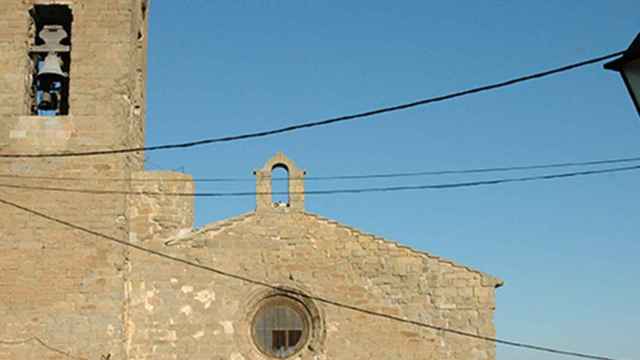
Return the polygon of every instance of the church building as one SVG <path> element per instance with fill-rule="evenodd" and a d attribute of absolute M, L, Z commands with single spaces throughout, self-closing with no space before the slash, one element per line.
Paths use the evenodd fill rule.
<path fill-rule="evenodd" d="M 193 196 L 195 187 L 190 175 L 171 171 L 145 171 L 143 151 L 77 156 L 73 153 L 144 147 L 148 0 L 4 0 L 0 10 L 0 155 L 0 167 L 0 359 L 160 360 L 164 359 L 215 360 L 292 359 L 300 360 L 373 359 L 495 360 L 495 343 L 486 340 L 494 336 L 495 289 L 503 284 L 500 279 L 447 259 L 413 249 L 305 210 L 304 170 L 281 152 L 253 172 L 256 178 L 255 210 L 198 228 L 193 228 Z M 279 167 L 288 171 L 289 201 L 277 204 L 272 198 L 272 172 Z"/>

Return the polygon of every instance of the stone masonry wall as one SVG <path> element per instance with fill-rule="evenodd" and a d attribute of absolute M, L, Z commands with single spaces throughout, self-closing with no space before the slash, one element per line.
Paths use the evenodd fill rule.
<path fill-rule="evenodd" d="M 144 0 L 3 0 L 0 9 L 0 153 L 7 154 L 81 151 L 144 145 L 144 83 L 146 76 L 146 23 L 143 13 Z M 97 359 L 110 353 L 113 359 L 124 359 L 125 282 L 128 250 L 87 234 L 5 205 L 0 205 L 0 341 L 17 341 L 36 336 L 49 345 L 75 356 Z M 34 159 L 0 159 L 0 199 L 7 200 L 72 223 L 122 239 L 128 239 L 127 196 L 120 194 L 88 194 L 13 188 L 5 186 L 82 188 L 100 190 L 128 190 L 130 173 L 142 169 L 142 154 L 128 155 Z M 30 81 L 27 53 L 32 40 L 30 11 L 33 4 L 69 4 L 73 14 L 72 32 L 70 111 L 69 116 L 47 117 L 32 116 L 28 113 L 26 88 Z M 12 345 L 0 344 L 0 359 L 68 359 L 65 355 L 50 350 L 34 341 Z"/>
<path fill-rule="evenodd" d="M 192 231 L 194 186 L 189 176 L 170 172 L 143 172 L 143 153 L 79 157 L 0 159 L 0 198 L 51 216 L 52 220 L 0 203 L 0 360 L 81 358 L 86 359 L 263 359 L 251 340 L 251 321 L 259 300 L 275 291 L 256 284 L 216 274 L 118 245 L 64 224 L 56 219 L 93 231 L 256 280 L 375 311 L 488 336 L 495 334 L 492 318 L 495 305 L 494 293 L 499 281 L 487 275 L 353 229 L 304 211 L 303 172 L 280 153 L 257 172 L 257 211 Z M 68 152 L 144 146 L 147 0 L 3 0 L 0 10 L 0 154 Z M 312 340 L 296 359 L 399 359 L 494 360 L 495 345 L 368 315 L 306 298 L 306 305 L 315 312 Z M 28 112 L 28 49 L 32 39 L 29 10 L 35 4 L 66 4 L 73 12 L 71 66 L 70 115 L 54 117 L 31 116 Z M 290 204 L 271 204 L 269 177 L 274 166 L 284 165 L 295 178 L 290 183 Z M 176 192 L 182 196 L 157 196 L 153 192 Z M 97 192 L 70 192 L 62 189 L 91 189 Z"/>
<path fill-rule="evenodd" d="M 129 195 L 128 216 L 130 223 L 130 229 L 129 238 L 132 243 L 144 244 L 152 240 L 158 241 L 174 239 L 191 232 L 193 224 L 193 197 L 186 195 L 194 192 L 194 185 L 190 176 L 185 174 L 173 172 L 143 172 L 132 173 L 131 190 L 133 194 Z M 169 193 L 184 194 L 187 196 L 176 196 L 148 195 L 155 193 Z"/>
<path fill-rule="evenodd" d="M 421 253 L 311 214 L 283 209 L 279 211 L 259 211 L 208 226 L 187 236 L 183 235 L 171 241 L 164 239 L 146 241 L 145 246 L 205 265 L 272 284 L 300 290 L 308 295 L 323 297 L 367 309 L 487 336 L 496 336 L 492 318 L 495 306 L 494 293 L 497 279 L 438 258 Z M 127 280 L 130 298 L 129 317 L 131 331 L 127 342 L 131 359 L 265 359 L 253 345 L 250 332 L 251 316 L 256 299 L 269 293 L 264 287 L 193 268 L 137 251 L 131 253 L 131 273 Z M 495 345 L 363 314 L 312 300 L 320 315 L 320 325 L 313 348 L 306 348 L 297 359 L 437 359 L 476 360 L 495 359 Z"/>

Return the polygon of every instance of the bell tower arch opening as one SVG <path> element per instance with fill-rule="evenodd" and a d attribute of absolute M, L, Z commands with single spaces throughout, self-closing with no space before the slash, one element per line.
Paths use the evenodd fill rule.
<path fill-rule="evenodd" d="M 290 203 L 289 186 L 289 171 L 288 167 L 284 164 L 276 164 L 272 167 L 271 178 L 272 198 L 271 200 L 275 207 L 288 207 Z"/>
<path fill-rule="evenodd" d="M 306 173 L 295 165 L 295 163 L 280 152 L 266 162 L 264 166 L 259 170 L 253 171 L 256 176 L 256 211 L 280 210 L 295 211 L 304 211 L 304 177 Z"/>
<path fill-rule="evenodd" d="M 69 92 L 71 56 L 71 40 L 73 16 L 70 6 L 55 4 L 35 5 L 29 10 L 31 17 L 29 58 L 31 71 L 28 75 L 29 82 L 28 87 L 29 115 L 44 116 L 57 116 L 69 114 Z"/>
<path fill-rule="evenodd" d="M 80 152 L 100 149 L 144 147 L 146 112 L 146 95 L 149 0 L 106 1 L 102 0 L 3 0 L 1 23 L 8 25 L 0 27 L 0 70 L 5 80 L 0 91 L 0 143 L 7 152 L 25 153 L 56 152 Z M 108 165 L 112 170 L 141 169 L 143 154 L 139 152 L 112 157 Z M 42 172 L 56 171 L 67 166 L 42 166 L 37 169 Z M 103 161 L 95 158 L 82 164 L 81 168 L 93 168 L 93 161 Z M 68 158 L 69 169 L 74 167 Z"/>

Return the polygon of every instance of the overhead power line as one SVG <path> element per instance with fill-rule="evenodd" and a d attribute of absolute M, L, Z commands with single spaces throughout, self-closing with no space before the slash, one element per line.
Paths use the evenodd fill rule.
<path fill-rule="evenodd" d="M 494 185 L 510 183 L 550 180 L 592 175 L 639 170 L 640 165 L 581 171 L 512 178 L 505 178 L 464 182 L 435 184 L 413 185 L 340 189 L 316 190 L 303 191 L 304 195 L 352 194 L 424 190 L 436 190 Z M 175 192 L 153 191 L 130 191 L 55 187 L 8 184 L 0 184 L 0 188 L 5 188 L 40 191 L 95 194 L 96 195 L 136 195 L 159 196 L 198 197 L 236 197 L 262 195 L 268 194 L 279 195 L 295 194 L 295 192 L 273 192 L 269 193 L 259 192 Z"/>
<path fill-rule="evenodd" d="M 6 154 L 0 154 L 0 158 L 39 158 L 93 156 L 97 155 L 120 154 L 144 151 L 148 152 L 162 150 L 187 148 L 209 144 L 235 141 L 263 137 L 342 122 L 344 122 L 407 109 L 478 93 L 492 90 L 564 72 L 599 62 L 622 55 L 626 51 L 619 51 L 613 53 L 555 68 L 495 83 L 434 97 L 397 105 L 375 109 L 353 114 L 334 117 L 316 121 L 302 123 L 274 129 L 235 135 L 211 138 L 193 141 L 153 146 L 116 149 L 109 149 L 80 152 L 40 153 Z"/>
<path fill-rule="evenodd" d="M 138 245 L 109 235 L 80 226 L 4 199 L 0 198 L 0 203 L 23 211 L 47 220 L 118 244 L 168 260 L 237 280 L 248 283 L 303 297 L 333 306 L 377 317 L 443 332 L 494 343 L 533 350 L 561 355 L 571 356 L 581 358 L 600 360 L 615 360 L 614 358 L 558 349 L 486 336 L 441 326 L 434 325 L 393 315 L 383 313 L 344 303 L 328 298 L 306 294 L 290 289 L 274 285 L 266 282 L 197 263 Z"/>
<path fill-rule="evenodd" d="M 383 179 L 413 177 L 470 174 L 534 170 L 571 167 L 590 166 L 636 162 L 640 161 L 640 157 L 627 157 L 625 158 L 619 158 L 599 160 L 593 160 L 577 162 L 563 162 L 540 164 L 522 165 L 495 167 L 486 167 L 462 169 L 429 170 L 406 172 L 378 173 L 354 175 L 313 176 L 297 177 L 292 176 L 288 177 L 273 177 L 272 180 L 277 181 L 284 181 L 300 179 L 307 181 L 346 180 Z M 141 179 L 131 178 L 99 177 L 71 177 L 37 176 L 6 174 L 0 174 L 0 178 L 35 180 L 67 181 L 71 182 L 90 181 L 133 182 L 179 182 L 222 183 L 245 182 L 256 182 L 255 178 L 233 177 L 198 178 L 165 179 L 161 178 L 145 178 Z"/>

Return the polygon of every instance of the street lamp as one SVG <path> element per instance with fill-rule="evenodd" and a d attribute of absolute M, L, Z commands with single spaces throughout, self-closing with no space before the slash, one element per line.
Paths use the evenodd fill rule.
<path fill-rule="evenodd" d="M 624 81 L 628 91 L 635 105 L 637 111 L 640 116 L 640 33 L 639 33 L 628 48 L 621 57 L 604 65 L 605 69 L 613 70 L 620 73 Z"/>

